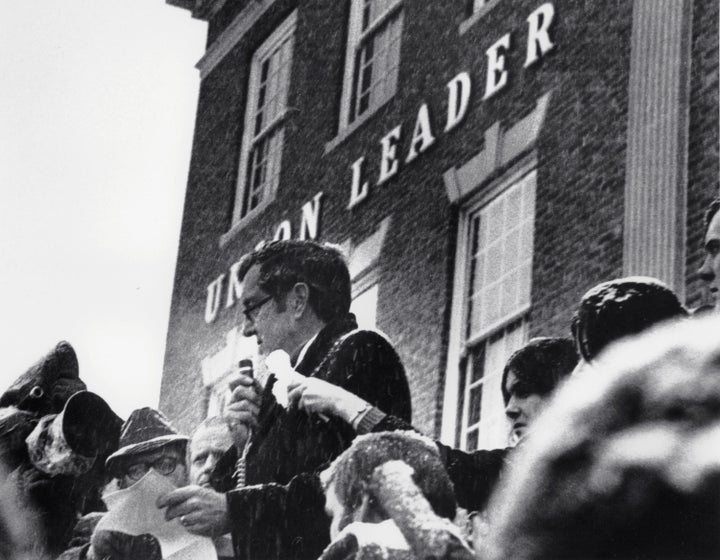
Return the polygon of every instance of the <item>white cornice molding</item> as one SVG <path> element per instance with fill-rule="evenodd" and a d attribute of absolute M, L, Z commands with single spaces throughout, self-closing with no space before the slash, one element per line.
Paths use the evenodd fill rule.
<path fill-rule="evenodd" d="M 220 35 L 207 50 L 201 59 L 197 62 L 196 67 L 199 70 L 201 79 L 205 78 L 242 38 L 247 32 L 276 0 L 250 0 L 247 6 L 237 15 L 229 26 Z M 216 4 L 222 4 L 225 0 L 220 0 Z"/>

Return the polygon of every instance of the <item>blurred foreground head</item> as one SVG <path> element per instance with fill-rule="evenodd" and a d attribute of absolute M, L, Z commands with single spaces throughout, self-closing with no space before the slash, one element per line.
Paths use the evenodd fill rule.
<path fill-rule="evenodd" d="M 456 515 L 456 503 L 451 482 L 441 461 L 437 447 L 431 440 L 414 432 L 404 431 L 374 433 L 356 437 L 351 446 L 335 459 L 333 463 L 320 475 L 326 493 L 328 514 L 332 517 L 331 534 L 334 539 L 338 532 L 353 521 L 367 521 L 368 517 L 387 518 L 386 512 L 380 511 L 369 494 L 368 488 L 376 468 L 389 461 L 403 461 L 414 470 L 413 480 L 437 515 L 451 519 Z"/>
<path fill-rule="evenodd" d="M 520 452 L 508 478 L 493 499 L 491 513 L 494 524 L 487 557 L 501 559 L 578 558 L 720 558 L 720 348 L 720 317 L 710 317 L 661 327 L 655 331 L 621 343 L 600 358 L 596 365 L 603 374 L 574 378 L 562 388 L 537 423 L 536 437 L 529 439 Z"/>
<path fill-rule="evenodd" d="M 586 292 L 573 319 L 572 330 L 578 350 L 585 361 L 591 361 L 609 344 L 624 337 L 637 334 L 663 321 L 686 316 L 687 312 L 671 289 L 663 283 L 655 278 L 637 276 L 617 279 L 601 283 Z"/>
<path fill-rule="evenodd" d="M 0 560 L 49 560 L 43 549 L 42 529 L 36 524 L 36 516 L 31 505 L 25 502 L 20 495 L 14 482 L 8 478 L 8 472 L 5 465 L 0 461 Z"/>

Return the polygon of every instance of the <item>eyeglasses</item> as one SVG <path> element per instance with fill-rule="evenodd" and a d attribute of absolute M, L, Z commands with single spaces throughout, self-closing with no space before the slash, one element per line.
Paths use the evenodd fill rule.
<path fill-rule="evenodd" d="M 176 457 L 172 456 L 164 456 L 150 462 L 137 462 L 129 466 L 127 470 L 127 475 L 133 480 L 138 481 L 152 468 L 156 470 L 159 474 L 165 476 L 172 474 L 176 469 L 181 460 Z"/>
<path fill-rule="evenodd" d="M 250 322 L 254 322 L 256 317 L 252 317 L 251 313 L 259 309 L 268 302 L 273 299 L 272 296 L 268 296 L 253 304 L 244 306 L 243 313 L 246 320 Z"/>

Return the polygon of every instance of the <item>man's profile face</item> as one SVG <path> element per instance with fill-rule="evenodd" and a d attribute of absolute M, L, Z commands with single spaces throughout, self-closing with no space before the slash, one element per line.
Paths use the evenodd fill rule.
<path fill-rule="evenodd" d="M 511 370 L 506 379 L 506 390 L 509 397 L 505 410 L 505 413 L 511 423 L 511 442 L 516 443 L 526 435 L 528 428 L 543 408 L 546 400 L 546 396 L 531 392 L 530 388 L 517 378 L 515 372 Z"/>
<path fill-rule="evenodd" d="M 720 210 L 713 217 L 708 227 L 705 238 L 705 259 L 702 266 L 699 271 L 700 277 L 704 280 L 716 310 L 720 310 Z"/>
<path fill-rule="evenodd" d="M 228 426 L 210 426 L 198 429 L 190 443 L 190 483 L 205 487 L 210 487 L 210 476 L 219 460 L 234 442 Z"/>
<path fill-rule="evenodd" d="M 280 310 L 278 303 L 259 287 L 258 282 L 260 275 L 260 265 L 253 265 L 246 274 L 243 282 L 242 305 L 244 314 L 243 331 L 244 336 L 256 336 L 259 354 L 265 356 L 276 350 L 283 350 L 290 354 L 295 350 L 292 339 L 294 324 L 290 313 L 286 307 L 284 311 Z"/>
<path fill-rule="evenodd" d="M 160 475 L 167 479 L 176 487 L 181 487 L 187 485 L 187 471 L 184 454 L 176 447 L 169 446 L 142 453 L 134 454 L 128 458 L 124 473 L 119 480 L 119 488 L 127 488 L 138 482 L 152 467 Z"/>

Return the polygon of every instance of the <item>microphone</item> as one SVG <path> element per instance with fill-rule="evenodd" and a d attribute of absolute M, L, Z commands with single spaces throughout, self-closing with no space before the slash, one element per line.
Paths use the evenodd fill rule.
<path fill-rule="evenodd" d="M 248 427 L 248 433 L 244 446 L 237 459 L 233 476 L 235 483 L 235 488 L 239 489 L 246 486 L 247 455 L 251 444 L 252 434 L 252 430 Z M 241 359 L 238 364 L 238 374 L 246 375 L 254 379 L 254 373 L 253 362 L 249 359 Z M 239 384 L 239 379 L 230 379 L 229 386 L 231 393 Z"/>

